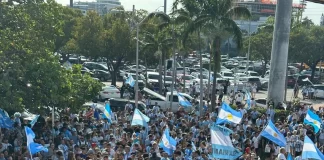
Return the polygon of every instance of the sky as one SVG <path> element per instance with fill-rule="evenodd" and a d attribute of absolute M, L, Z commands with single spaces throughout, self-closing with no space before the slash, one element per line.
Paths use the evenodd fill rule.
<path fill-rule="evenodd" d="M 132 10 L 132 6 L 135 5 L 135 8 L 138 9 L 144 9 L 150 11 L 148 12 L 159 11 L 163 11 L 164 0 L 119 0 L 126 10 Z M 313 3 L 311 2 L 307 2 L 307 4 L 305 12 L 304 11 L 303 17 L 307 17 L 306 16 L 311 19 L 312 19 L 313 22 L 318 25 L 320 22 L 321 15 L 324 13 L 324 5 L 320 4 Z M 174 0 L 167 0 L 167 10 L 170 11 Z M 64 5 L 69 3 L 69 0 L 57 0 L 58 3 L 64 4 Z M 73 0 L 76 1 L 93 1 L 91 0 Z M 300 1 L 298 0 L 292 0 L 295 2 L 293 3 L 297 3 Z"/>

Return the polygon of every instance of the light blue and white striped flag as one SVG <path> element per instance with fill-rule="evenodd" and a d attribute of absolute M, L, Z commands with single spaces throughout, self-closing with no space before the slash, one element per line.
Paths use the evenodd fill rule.
<path fill-rule="evenodd" d="M 30 123 L 32 129 L 33 127 L 36 123 L 40 115 L 36 115 L 34 119 L 30 122 Z"/>
<path fill-rule="evenodd" d="M 302 159 L 304 160 L 309 159 L 324 160 L 324 156 L 322 152 L 315 146 L 311 139 L 307 136 L 305 136 L 304 141 L 303 149 L 302 154 Z"/>
<path fill-rule="evenodd" d="M 320 118 L 317 114 L 313 113 L 310 109 L 308 109 L 306 117 L 304 119 L 304 124 L 310 125 L 314 127 L 315 133 L 319 133 L 317 132 L 319 131 L 321 127 L 321 123 L 322 123 Z"/>
<path fill-rule="evenodd" d="M 276 144 L 282 147 L 286 146 L 286 140 L 283 134 L 280 132 L 278 130 L 272 122 L 273 121 L 269 120 L 268 125 L 263 130 L 260 134 L 260 136 L 262 136 L 266 138 Z"/>
<path fill-rule="evenodd" d="M 148 126 L 147 122 L 151 121 L 150 120 L 150 118 L 145 115 L 139 110 L 136 108 L 134 112 L 133 118 L 131 124 L 132 126 L 137 125 L 143 126 L 147 128 Z"/>
<path fill-rule="evenodd" d="M 111 111 L 110 104 L 108 103 L 105 104 L 105 109 L 103 113 L 104 118 L 107 118 L 111 123 L 112 119 L 112 109 Z"/>
<path fill-rule="evenodd" d="M 162 136 L 162 138 L 159 144 L 160 147 L 164 149 L 163 150 L 167 153 L 169 154 L 167 155 L 172 155 L 173 151 L 176 150 L 177 141 L 170 136 L 169 130 L 170 129 L 166 128 Z"/>
<path fill-rule="evenodd" d="M 32 155 L 37 153 L 41 151 L 48 152 L 48 149 L 40 144 L 34 142 L 35 134 L 32 130 L 31 128 L 25 126 L 25 131 L 27 139 L 27 147 L 29 151 L 31 154 Z"/>
<path fill-rule="evenodd" d="M 211 137 L 212 151 L 213 151 L 211 156 L 214 158 L 219 159 L 235 159 L 242 155 L 242 153 L 237 149 L 233 146 L 230 136 L 231 132 L 230 132 L 226 129 L 218 127 L 220 126 L 215 125 L 211 127 Z"/>
<path fill-rule="evenodd" d="M 134 87 L 135 83 L 135 81 L 131 75 L 126 79 L 126 82 L 124 83 L 131 85 L 129 86 Z"/>
<path fill-rule="evenodd" d="M 233 109 L 227 104 L 223 102 L 222 104 L 222 108 L 221 108 L 219 113 L 218 116 L 216 123 L 217 124 L 221 124 L 231 122 L 231 123 L 240 124 L 241 121 L 243 116 L 242 117 L 242 113 L 238 111 L 236 111 Z"/>
<path fill-rule="evenodd" d="M 246 98 L 246 105 L 247 103 L 246 109 L 249 110 L 251 109 L 251 98 L 250 93 L 246 92 L 245 94 Z"/>
<path fill-rule="evenodd" d="M 192 107 L 192 104 L 180 93 L 177 94 L 178 98 L 179 104 L 180 105 L 184 107 Z"/>

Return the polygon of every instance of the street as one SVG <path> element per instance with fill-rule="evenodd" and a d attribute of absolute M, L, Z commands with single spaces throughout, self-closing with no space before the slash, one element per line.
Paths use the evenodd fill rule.
<path fill-rule="evenodd" d="M 323 106 L 324 108 L 324 99 L 319 99 L 313 100 L 315 99 L 310 100 L 308 99 L 302 100 L 302 95 L 303 94 L 299 93 L 299 97 L 303 103 L 304 102 L 305 102 L 313 104 L 314 107 L 317 108 Z M 267 98 L 267 95 L 268 91 L 260 90 L 262 91 L 259 91 L 256 95 L 256 99 L 263 99 Z M 287 95 L 286 100 L 288 101 L 292 101 L 293 99 L 293 89 L 289 88 L 288 90 L 287 88 Z M 117 86 L 121 87 L 122 86 L 122 82 L 117 82 Z M 112 83 L 110 82 L 102 82 L 106 85 L 110 85 Z"/>

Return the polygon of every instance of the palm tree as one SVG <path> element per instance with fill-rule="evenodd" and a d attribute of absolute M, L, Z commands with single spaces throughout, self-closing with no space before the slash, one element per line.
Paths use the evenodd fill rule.
<path fill-rule="evenodd" d="M 214 74 L 220 71 L 220 60 L 221 50 L 220 52 L 221 43 L 223 39 L 224 33 L 231 34 L 235 39 L 240 49 L 242 46 L 242 34 L 241 30 L 232 18 L 237 17 L 251 17 L 250 13 L 248 9 L 244 7 L 236 6 L 233 5 L 234 0 L 206 0 L 198 2 L 194 0 L 176 0 L 174 4 L 173 8 L 176 9 L 178 4 L 182 5 L 184 9 L 176 11 L 181 15 L 178 19 L 185 20 L 185 35 L 194 32 L 198 31 L 200 34 L 201 29 L 208 30 L 208 34 L 212 40 L 212 44 L 211 46 L 213 55 L 214 69 Z M 216 96 L 216 77 L 215 75 L 213 80 L 212 99 L 212 108 L 215 108 Z M 184 35 L 184 40 L 186 38 Z"/>
<path fill-rule="evenodd" d="M 220 59 L 221 51 L 220 49 L 222 40 L 224 40 L 223 35 L 229 34 L 233 36 L 240 50 L 242 46 L 242 39 L 243 35 L 241 30 L 233 19 L 233 18 L 244 17 L 248 18 L 251 16 L 250 12 L 247 8 L 238 6 L 234 6 L 234 0 L 206 0 L 202 2 L 203 9 L 202 13 L 204 16 L 204 27 L 210 31 L 211 31 L 209 35 L 211 36 L 212 42 L 211 48 L 212 48 L 214 68 L 213 69 L 215 75 L 220 69 Z M 216 96 L 216 76 L 214 76 L 213 83 L 212 94 L 212 98 L 211 100 L 212 104 L 212 108 L 215 108 Z"/>
<path fill-rule="evenodd" d="M 162 71 L 162 55 L 163 51 L 164 53 L 172 46 L 173 40 L 170 36 L 168 38 L 169 34 L 165 32 L 167 31 L 166 28 L 167 28 L 170 21 L 169 17 L 165 15 L 159 14 L 153 14 L 153 16 L 149 16 L 148 18 L 148 22 L 144 24 L 143 25 L 145 29 L 141 32 L 143 37 L 143 39 L 141 42 L 143 49 L 141 49 L 145 52 L 150 52 L 148 51 L 156 52 L 156 56 L 160 57 L 159 58 L 159 63 L 160 71 Z M 159 93 L 162 94 L 162 76 L 160 73 L 159 82 Z"/>

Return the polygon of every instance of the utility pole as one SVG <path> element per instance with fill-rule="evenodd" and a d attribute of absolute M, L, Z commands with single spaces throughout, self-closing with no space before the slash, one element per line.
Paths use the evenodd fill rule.
<path fill-rule="evenodd" d="M 167 0 L 164 0 L 164 12 L 166 15 L 167 9 Z"/>
<path fill-rule="evenodd" d="M 267 101 L 272 100 L 275 106 L 280 102 L 284 102 L 285 90 L 285 84 L 287 68 L 288 53 L 289 39 L 291 22 L 292 8 L 292 0 L 279 0 L 277 2 L 275 18 L 275 25 L 273 35 L 272 47 L 271 60 L 270 75 L 268 87 L 268 96 Z"/>

